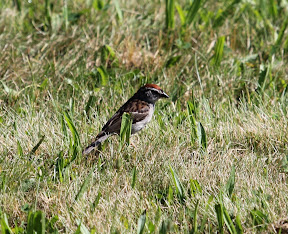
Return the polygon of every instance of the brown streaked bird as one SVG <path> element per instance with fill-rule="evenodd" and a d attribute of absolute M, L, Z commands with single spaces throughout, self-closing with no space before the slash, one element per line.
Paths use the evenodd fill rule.
<path fill-rule="evenodd" d="M 130 113 L 132 120 L 132 124 L 131 135 L 139 131 L 144 128 L 147 123 L 151 121 L 154 111 L 154 107 L 156 102 L 161 98 L 170 98 L 158 85 L 152 84 L 147 84 L 142 87 L 113 115 L 103 127 L 100 133 L 96 137 L 95 141 L 92 142 L 89 146 L 84 149 L 83 154 L 88 154 L 110 136 L 114 134 L 119 134 L 121 126 L 122 116 L 124 112 Z"/>

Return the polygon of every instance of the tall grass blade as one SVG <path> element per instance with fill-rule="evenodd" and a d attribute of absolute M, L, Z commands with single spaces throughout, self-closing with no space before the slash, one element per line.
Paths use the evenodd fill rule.
<path fill-rule="evenodd" d="M 13 89 L 8 87 L 4 82 L 0 80 L 4 88 L 4 91 L 9 95 L 14 98 L 17 98 L 19 94 L 16 90 Z"/>
<path fill-rule="evenodd" d="M 16 8 L 20 13 L 21 9 L 21 0 L 13 0 L 13 2 L 16 7 Z"/>
<path fill-rule="evenodd" d="M 175 9 L 175 0 L 165 0 L 166 6 L 165 10 L 166 18 L 165 17 L 166 21 L 166 29 L 169 30 L 173 30 L 175 25 L 174 13 Z"/>
<path fill-rule="evenodd" d="M 241 219 L 239 214 L 237 214 L 235 220 L 236 230 L 237 234 L 243 234 L 244 233 L 243 228 L 241 223 Z"/>
<path fill-rule="evenodd" d="M 176 56 L 174 56 L 168 59 L 168 60 L 165 65 L 166 68 L 169 68 L 177 64 L 180 60 L 182 56 L 180 55 Z"/>
<path fill-rule="evenodd" d="M 48 26 L 50 30 L 51 27 L 51 13 L 50 4 L 50 0 L 45 0 L 45 18 L 47 22 L 47 26 Z M 44 81 L 46 80 L 47 83 L 48 79 L 47 77 Z"/>
<path fill-rule="evenodd" d="M 215 209 L 217 217 L 219 232 L 219 233 L 223 234 L 224 232 L 224 218 L 223 205 L 218 203 L 218 204 L 215 205 Z"/>
<path fill-rule="evenodd" d="M 64 5 L 62 11 L 63 9 L 63 19 L 65 20 L 63 20 L 65 23 L 65 29 L 67 30 L 69 25 L 69 21 L 68 14 L 69 16 L 68 9 L 67 0 L 64 0 Z"/>
<path fill-rule="evenodd" d="M 34 231 L 38 234 L 45 234 L 45 213 L 41 211 L 37 211 L 36 213 L 35 211 L 34 218 Z"/>
<path fill-rule="evenodd" d="M 269 0 L 269 8 L 268 6 L 269 11 L 273 18 L 273 19 L 277 18 L 278 13 L 277 6 L 278 8 L 277 3 L 275 0 Z"/>
<path fill-rule="evenodd" d="M 104 6 L 104 1 L 102 0 L 93 0 L 93 1 L 92 5 L 95 10 L 102 10 Z"/>
<path fill-rule="evenodd" d="M 59 180 L 61 184 L 63 181 L 63 177 L 64 163 L 65 161 L 63 155 L 63 151 L 61 151 L 58 155 L 57 162 L 56 160 L 55 167 L 54 177 L 56 180 L 56 176 L 58 173 Z"/>
<path fill-rule="evenodd" d="M 236 228 L 235 227 L 225 207 L 223 205 L 224 217 L 224 221 L 228 229 L 231 234 L 237 234 Z"/>
<path fill-rule="evenodd" d="M 68 139 L 68 134 L 66 125 L 64 119 L 63 115 L 61 115 L 61 126 L 63 134 L 66 139 Z"/>
<path fill-rule="evenodd" d="M 101 196 L 102 196 L 101 192 L 98 192 L 98 193 L 92 205 L 92 211 L 94 211 L 98 204 L 99 204 Z"/>
<path fill-rule="evenodd" d="M 175 3 L 175 6 L 178 12 L 180 18 L 181 24 L 183 27 L 185 25 L 186 21 L 186 17 L 183 10 L 179 4 L 177 3 Z"/>
<path fill-rule="evenodd" d="M 68 113 L 68 112 L 65 111 L 64 113 L 64 117 L 67 124 L 72 134 L 73 140 L 75 146 L 80 146 L 80 138 L 75 126 L 71 118 Z"/>
<path fill-rule="evenodd" d="M 90 232 L 86 226 L 79 220 L 77 218 L 76 222 L 78 226 L 77 230 L 76 230 L 75 234 L 90 234 Z"/>
<path fill-rule="evenodd" d="M 285 173 L 288 173 L 288 155 L 284 155 L 281 161 L 281 171 Z"/>
<path fill-rule="evenodd" d="M 235 167 L 233 164 L 231 171 L 230 176 L 226 185 L 226 189 L 227 193 L 231 199 L 231 197 L 235 186 Z"/>
<path fill-rule="evenodd" d="M 186 16 L 186 26 L 189 26 L 193 21 L 199 9 L 201 4 L 201 0 L 194 0 L 191 6 L 189 7 L 188 12 Z"/>
<path fill-rule="evenodd" d="M 146 219 L 146 210 L 144 210 L 144 211 L 141 215 L 138 220 L 137 229 L 137 234 L 141 234 L 145 231 L 144 230 Z"/>
<path fill-rule="evenodd" d="M 258 86 L 256 90 L 258 92 L 262 92 L 265 87 L 267 77 L 269 73 L 269 69 L 265 64 L 261 64 L 260 66 L 260 70 L 258 82 Z"/>
<path fill-rule="evenodd" d="M 201 122 L 198 122 L 197 126 L 198 130 L 197 128 L 198 140 L 199 144 L 202 148 L 204 150 L 208 149 L 207 148 L 207 139 L 205 130 Z"/>
<path fill-rule="evenodd" d="M 251 219 L 252 217 L 252 222 L 255 227 L 257 227 L 258 230 L 263 230 L 266 226 L 268 222 L 269 224 L 269 220 L 268 215 L 265 214 L 261 211 L 255 208 L 254 209 L 250 211 Z"/>
<path fill-rule="evenodd" d="M 43 135 L 38 142 L 33 148 L 30 152 L 29 155 L 31 155 L 35 153 L 38 148 L 39 148 L 43 141 L 45 137 L 45 135 Z"/>
<path fill-rule="evenodd" d="M 194 144 L 196 139 L 197 139 L 198 134 L 198 130 L 196 121 L 195 117 L 196 113 L 196 109 L 194 103 L 193 103 L 189 101 L 188 100 L 187 105 L 188 113 L 190 122 L 191 130 L 191 140 L 192 144 Z"/>
<path fill-rule="evenodd" d="M 117 0 L 112 1 L 114 2 L 114 4 L 117 14 L 119 22 L 122 22 L 123 20 L 123 15 L 122 11 L 120 7 L 119 1 Z"/>
<path fill-rule="evenodd" d="M 191 179 L 190 182 L 190 188 L 191 196 L 195 197 L 197 193 L 202 193 L 202 189 L 200 185 L 197 180 L 195 180 Z"/>
<path fill-rule="evenodd" d="M 176 189 L 176 193 L 178 197 L 181 201 L 184 201 L 185 197 L 184 187 L 183 186 L 178 177 L 176 173 L 170 164 L 170 170 L 174 184 Z"/>
<path fill-rule="evenodd" d="M 106 70 L 103 66 L 101 66 L 97 68 L 98 73 L 99 72 L 101 79 L 101 84 L 102 86 L 106 86 L 108 82 L 109 76 Z"/>
<path fill-rule="evenodd" d="M 34 233 L 45 234 L 45 213 L 44 213 L 41 211 L 38 211 L 34 212 L 29 212 L 28 216 L 27 227 L 27 233 Z"/>
<path fill-rule="evenodd" d="M 130 144 L 130 140 L 132 125 L 132 119 L 130 115 L 130 114 L 125 112 L 122 116 L 121 126 L 120 133 L 120 140 L 119 151 L 122 148 L 125 143 L 128 145 Z"/>
<path fill-rule="evenodd" d="M 212 58 L 212 62 L 216 68 L 217 67 L 220 65 L 220 64 L 222 60 L 224 47 L 225 40 L 225 36 L 222 36 L 218 38 L 214 51 L 213 60 Z"/>
<path fill-rule="evenodd" d="M 136 183 L 137 170 L 135 166 L 134 166 L 132 170 L 132 180 L 131 187 L 134 188 Z"/>
<path fill-rule="evenodd" d="M 197 220 L 197 216 L 199 204 L 199 200 L 197 200 L 194 211 L 193 220 L 193 226 L 192 233 L 195 233 L 193 234 L 197 233 L 198 229 Z"/>
<path fill-rule="evenodd" d="M 172 204 L 173 200 L 173 190 L 171 186 L 169 186 L 167 199 L 170 206 Z"/>
<path fill-rule="evenodd" d="M 165 234 L 169 233 L 170 227 L 170 222 L 168 219 L 167 221 L 163 220 L 160 227 L 159 234 Z"/>
<path fill-rule="evenodd" d="M 103 45 L 105 46 L 102 46 L 100 52 L 101 50 L 101 61 L 103 64 L 107 64 L 109 61 L 112 62 L 116 59 L 116 55 L 114 50 L 112 49 L 113 48 L 107 45 Z"/>
<path fill-rule="evenodd" d="M 19 141 L 17 139 L 17 153 L 19 157 L 23 157 L 23 150 L 21 146 Z"/>
<path fill-rule="evenodd" d="M 3 214 L 2 215 L 1 220 L 0 225 L 1 223 L 1 233 L 6 234 L 10 234 L 10 233 L 12 234 L 13 232 L 9 225 L 7 217 L 5 213 Z"/>

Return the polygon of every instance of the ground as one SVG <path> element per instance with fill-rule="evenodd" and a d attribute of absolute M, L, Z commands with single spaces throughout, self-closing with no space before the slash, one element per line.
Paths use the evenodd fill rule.
<path fill-rule="evenodd" d="M 269 0 L 238 1 L 176 1 L 172 0 L 160 1 L 106 1 L 102 0 L 56 1 L 49 0 L 11 1 L 1 0 L 0 5 L 0 212 L 2 233 L 58 232 L 63 233 L 149 233 L 191 233 L 225 232 L 236 233 L 287 232 L 288 192 L 287 182 L 288 164 L 288 107 L 287 86 L 288 82 L 287 59 L 288 46 L 287 27 L 288 4 L 284 1 Z M 134 146 L 125 143 L 123 139 L 113 135 L 94 154 L 82 156 L 82 149 L 90 143 L 105 123 L 121 105 L 145 83 L 156 83 L 171 97 L 156 103 L 154 117 L 144 130 L 131 137 Z"/>

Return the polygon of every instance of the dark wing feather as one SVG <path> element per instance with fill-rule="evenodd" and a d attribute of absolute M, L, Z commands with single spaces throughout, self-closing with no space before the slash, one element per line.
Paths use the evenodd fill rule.
<path fill-rule="evenodd" d="M 136 99 L 132 101 L 131 100 L 127 101 L 107 122 L 102 129 L 102 132 L 109 133 L 115 133 L 119 134 L 121 126 L 122 116 L 124 112 L 130 113 L 133 120 L 133 124 L 144 119 L 148 114 L 149 112 L 149 106 L 146 102 Z"/>

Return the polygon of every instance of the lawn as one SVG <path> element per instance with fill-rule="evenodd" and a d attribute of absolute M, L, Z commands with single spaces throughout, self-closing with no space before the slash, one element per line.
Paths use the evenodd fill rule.
<path fill-rule="evenodd" d="M 288 66 L 288 3 L 283 0 L 230 0 L 226 1 L 198 0 L 162 0 L 154 1 L 94 0 L 64 1 L 44 0 L 15 1 L 0 0 L 0 224 L 2 233 L 201 233 L 288 233 Z M 152 120 L 147 127 L 129 139 L 134 144 L 127 144 L 125 137 L 114 136 L 109 138 L 95 153 L 83 156 L 82 151 L 94 138 L 106 122 L 124 102 L 146 83 L 156 83 L 171 97 L 157 102 Z"/>

